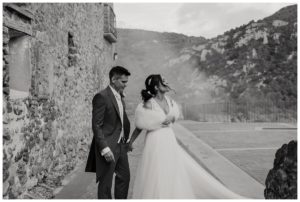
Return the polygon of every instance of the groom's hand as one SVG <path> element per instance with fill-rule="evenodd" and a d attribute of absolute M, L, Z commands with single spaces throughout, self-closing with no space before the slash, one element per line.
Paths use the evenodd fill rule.
<path fill-rule="evenodd" d="M 110 151 L 108 152 L 105 154 L 104 153 L 104 157 L 108 163 L 109 162 L 115 161 L 113 153 Z"/>

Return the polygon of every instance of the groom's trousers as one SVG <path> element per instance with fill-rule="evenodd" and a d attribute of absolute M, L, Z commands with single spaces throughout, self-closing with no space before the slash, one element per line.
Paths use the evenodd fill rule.
<path fill-rule="evenodd" d="M 128 149 L 128 145 L 123 143 L 119 143 L 116 148 L 116 149 L 114 153 L 115 162 L 110 162 L 110 167 L 108 171 L 101 180 L 98 184 L 98 199 L 112 199 L 111 189 L 112 187 L 113 174 L 116 173 L 115 180 L 115 184 L 114 191 L 115 199 L 126 199 L 128 194 L 129 185 L 130 177 L 130 172 L 127 153 Z"/>

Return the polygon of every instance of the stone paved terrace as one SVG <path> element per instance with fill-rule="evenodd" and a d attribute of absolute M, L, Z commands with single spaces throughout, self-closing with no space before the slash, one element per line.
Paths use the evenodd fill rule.
<path fill-rule="evenodd" d="M 288 142 L 293 139 L 297 139 L 297 134 L 296 125 L 277 123 L 205 123 L 190 121 L 180 121 L 179 124 L 174 126 L 176 135 L 179 143 L 181 145 L 194 157 L 197 162 L 224 184 L 238 193 L 254 198 L 263 198 L 264 181 L 269 170 L 272 166 L 276 150 L 283 144 Z M 85 163 L 80 166 L 64 180 L 65 186 L 56 190 L 57 194 L 55 199 L 95 199 L 97 196 L 97 187 L 95 183 L 95 174 L 83 172 Z M 129 154 L 129 161 L 132 176 L 128 198 L 132 197 L 132 185 L 134 181 L 135 171 L 143 148 L 144 136 L 142 133 L 134 145 L 134 151 Z M 192 134 L 191 138 L 198 141 L 191 141 L 186 137 Z M 240 181 L 248 181 L 241 186 Z M 247 188 L 248 184 L 253 188 Z M 198 149 L 200 143 L 203 145 Z"/>

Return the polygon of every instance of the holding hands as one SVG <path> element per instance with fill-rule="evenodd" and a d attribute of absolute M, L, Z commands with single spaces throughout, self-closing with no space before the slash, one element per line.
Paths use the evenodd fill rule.
<path fill-rule="evenodd" d="M 128 143 L 127 144 L 127 151 L 130 152 L 133 150 L 132 143 L 130 142 Z"/>

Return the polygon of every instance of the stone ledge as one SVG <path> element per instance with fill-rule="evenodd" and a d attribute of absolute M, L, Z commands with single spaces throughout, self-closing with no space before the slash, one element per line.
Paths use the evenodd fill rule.
<path fill-rule="evenodd" d="M 264 186 L 250 176 L 249 175 L 220 154 L 208 145 L 195 136 L 194 134 L 182 126 L 183 125 L 175 124 L 173 126 L 175 133 L 176 137 L 179 142 L 188 153 L 193 154 L 192 156 L 195 158 L 198 163 L 201 162 L 200 166 L 201 165 L 211 173 L 215 177 L 233 191 L 243 196 L 248 197 L 254 199 L 264 199 Z"/>
<path fill-rule="evenodd" d="M 34 17 L 34 16 L 31 12 L 20 7 L 16 5 L 12 4 L 5 4 L 4 6 L 13 10 L 17 12 L 17 13 L 22 15 L 30 19 L 31 21 Z"/>
<path fill-rule="evenodd" d="M 3 22 L 4 26 L 8 27 L 9 28 L 13 29 L 17 31 L 22 32 L 30 36 L 33 36 L 33 34 L 31 26 L 27 24 L 22 23 L 18 23 L 10 19 L 4 19 Z"/>

